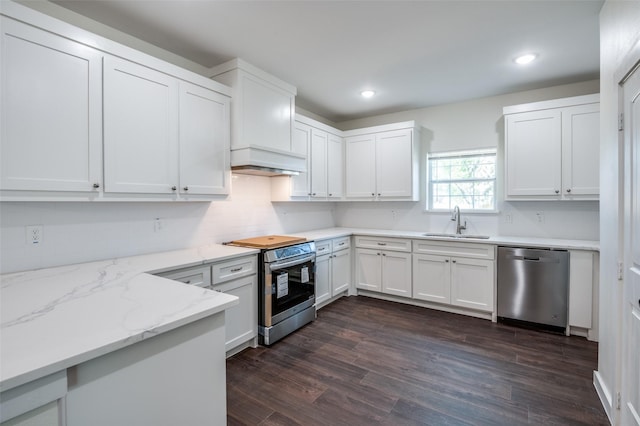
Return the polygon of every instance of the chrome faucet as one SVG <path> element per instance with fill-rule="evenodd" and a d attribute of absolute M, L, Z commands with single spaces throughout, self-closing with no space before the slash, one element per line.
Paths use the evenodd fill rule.
<path fill-rule="evenodd" d="M 466 227 L 467 223 L 465 219 L 464 224 L 465 225 L 461 225 L 460 220 L 460 211 L 459 206 L 456 205 L 453 210 L 452 216 L 451 219 L 452 221 L 456 221 L 456 234 L 458 235 L 462 233 L 461 230 L 466 230 Z"/>

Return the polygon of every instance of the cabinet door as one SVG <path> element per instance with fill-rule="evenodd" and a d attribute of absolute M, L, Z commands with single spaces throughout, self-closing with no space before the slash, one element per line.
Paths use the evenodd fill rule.
<path fill-rule="evenodd" d="M 172 193 L 178 189 L 178 82 L 173 77 L 139 65 L 112 57 L 104 57 L 104 147 L 105 191 L 110 192 L 139 193 Z"/>
<path fill-rule="evenodd" d="M 225 331 L 226 335 L 225 344 L 225 350 L 228 351 L 252 339 L 257 336 L 257 313 L 258 309 L 257 304 L 257 275 L 252 275 L 247 277 L 241 278 L 222 284 L 213 287 L 214 290 L 233 295 L 239 297 L 239 304 L 230 308 L 225 311 Z"/>
<path fill-rule="evenodd" d="M 14 190 L 63 191 L 93 191 L 93 184 L 101 184 L 102 140 L 102 87 L 101 54 L 85 46 L 1 16 L 1 58 L 0 65 L 2 101 L 0 105 L 0 189 Z"/>
<path fill-rule="evenodd" d="M 559 109 L 512 114 L 505 117 L 506 123 L 506 186 L 507 196 L 536 196 L 559 197 L 561 189 L 561 113 Z"/>
<path fill-rule="evenodd" d="M 375 184 L 376 178 L 375 161 L 376 157 L 375 150 L 375 135 L 352 136 L 345 139 L 346 159 L 346 165 L 345 169 L 346 177 L 346 196 L 352 198 L 370 198 L 375 197 L 376 189 Z"/>
<path fill-rule="evenodd" d="M 180 186 L 179 191 L 190 194 L 229 194 L 230 169 L 229 160 L 229 140 L 230 124 L 229 117 L 230 99 L 213 91 L 185 82 L 180 82 L 180 138 L 179 145 L 180 149 L 179 162 Z"/>
<path fill-rule="evenodd" d="M 311 196 L 314 198 L 327 198 L 327 155 L 328 135 L 326 132 L 315 129 L 312 129 L 311 138 Z"/>
<path fill-rule="evenodd" d="M 493 261 L 461 258 L 451 258 L 451 304 L 483 311 L 492 312 L 494 305 L 494 285 L 495 277 Z"/>
<path fill-rule="evenodd" d="M 315 267 L 315 292 L 316 304 L 322 303 L 331 297 L 330 278 L 331 278 L 330 269 L 330 255 L 324 255 L 316 258 Z"/>
<path fill-rule="evenodd" d="M 413 165 L 412 138 L 413 130 L 404 130 L 384 132 L 376 135 L 376 185 L 378 197 L 411 197 L 413 194 Z"/>
<path fill-rule="evenodd" d="M 382 290 L 381 263 L 382 263 L 380 251 L 365 249 L 356 249 L 356 287 L 362 289 L 379 292 Z"/>
<path fill-rule="evenodd" d="M 342 292 L 349 289 L 351 278 L 351 261 L 350 250 L 342 250 L 334 253 L 332 258 L 331 273 L 332 296 L 335 296 Z"/>
<path fill-rule="evenodd" d="M 569 293 L 569 325 L 590 329 L 592 325 L 593 278 L 594 253 L 589 251 L 584 251 L 572 250 L 570 252 Z"/>
<path fill-rule="evenodd" d="M 413 254 L 413 298 L 446 304 L 450 304 L 451 300 L 450 267 L 450 258 L 443 256 L 437 256 L 418 254 Z"/>
<path fill-rule="evenodd" d="M 599 104 L 588 104 L 563 109 L 562 116 L 562 173 L 563 193 L 564 197 L 573 196 L 595 196 L 596 199 L 599 194 L 599 152 L 600 148 L 599 127 Z"/>
<path fill-rule="evenodd" d="M 311 194 L 310 187 L 310 174 L 309 172 L 311 167 L 310 160 L 311 127 L 303 123 L 295 122 L 292 140 L 292 151 L 297 154 L 301 154 L 307 157 L 306 164 L 307 172 L 301 172 L 299 175 L 290 177 L 291 181 L 291 197 L 307 197 Z"/>
<path fill-rule="evenodd" d="M 344 160 L 343 139 L 337 136 L 329 134 L 327 150 L 327 189 L 329 198 L 343 198 L 344 176 Z"/>
<path fill-rule="evenodd" d="M 382 252 L 382 292 L 399 296 L 412 297 L 411 274 L 411 254 L 407 253 L 393 252 Z"/>

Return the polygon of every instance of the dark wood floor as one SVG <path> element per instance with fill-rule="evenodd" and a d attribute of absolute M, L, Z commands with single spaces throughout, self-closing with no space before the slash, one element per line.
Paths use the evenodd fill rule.
<path fill-rule="evenodd" d="M 249 349 L 227 360 L 228 425 L 444 425 L 608 425 L 607 419 L 592 385 L 592 375 L 597 366 L 597 344 L 584 339 L 528 330 L 478 319 L 359 296 L 340 299 L 319 311 L 317 320 L 268 348 Z"/>

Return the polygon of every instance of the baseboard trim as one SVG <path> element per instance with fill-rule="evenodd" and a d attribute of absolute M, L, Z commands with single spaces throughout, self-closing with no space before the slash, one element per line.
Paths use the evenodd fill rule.
<path fill-rule="evenodd" d="M 601 376 L 597 370 L 593 373 L 593 382 L 595 389 L 610 423 L 610 424 L 614 425 L 613 416 L 613 396 L 603 380 Z"/>

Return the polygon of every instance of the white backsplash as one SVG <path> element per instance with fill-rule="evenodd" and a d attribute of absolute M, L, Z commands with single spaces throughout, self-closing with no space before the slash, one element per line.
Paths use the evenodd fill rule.
<path fill-rule="evenodd" d="M 201 203 L 111 202 L 60 202 L 56 203 L 24 202 L 0 202 L 0 273 L 4 273 L 162 251 L 186 248 L 267 234 L 292 233 L 315 228 L 335 227 L 332 203 L 295 203 L 279 204 L 270 202 L 271 191 L 270 178 L 241 175 L 232 178 L 232 194 L 227 200 Z M 43 242 L 37 246 L 27 244 L 25 227 L 29 225 L 43 225 Z"/>

